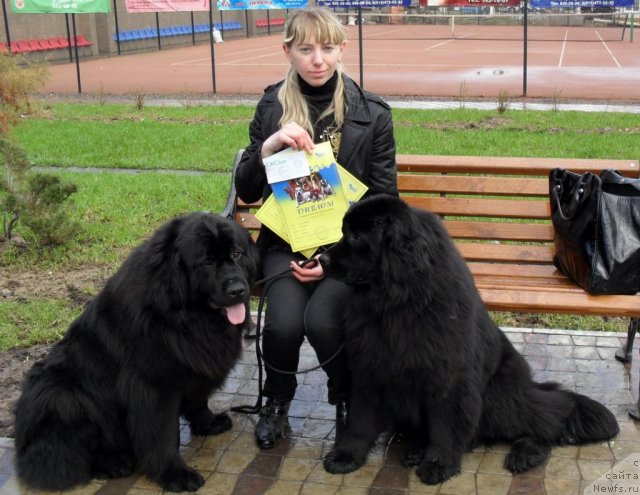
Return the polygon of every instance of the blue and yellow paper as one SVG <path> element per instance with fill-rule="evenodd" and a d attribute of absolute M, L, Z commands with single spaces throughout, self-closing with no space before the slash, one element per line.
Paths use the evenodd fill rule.
<path fill-rule="evenodd" d="M 341 229 L 342 219 L 351 202 L 357 201 L 367 191 L 367 187 L 336 163 L 329 143 L 322 143 L 315 146 L 313 154 L 306 154 L 311 175 L 271 184 L 273 192 L 256 215 L 259 220 L 291 245 L 293 252 L 298 251 L 307 257 L 311 256 L 319 246 L 336 242 L 342 237 Z"/>

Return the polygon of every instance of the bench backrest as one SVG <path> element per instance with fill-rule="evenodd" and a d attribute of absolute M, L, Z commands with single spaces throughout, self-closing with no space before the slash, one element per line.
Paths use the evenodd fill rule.
<path fill-rule="evenodd" d="M 548 175 L 553 168 L 560 167 L 578 173 L 589 171 L 597 173 L 605 169 L 616 169 L 626 176 L 640 178 L 640 162 L 635 160 L 576 159 L 408 155 L 398 155 L 398 186 L 401 197 L 410 204 L 441 215 L 449 232 L 467 261 L 471 263 L 493 261 L 509 263 L 552 265 L 554 229 L 550 221 L 550 209 L 548 191 Z M 230 196 L 225 213 L 256 235 L 261 223 L 254 216 L 261 203 L 247 204 Z"/>

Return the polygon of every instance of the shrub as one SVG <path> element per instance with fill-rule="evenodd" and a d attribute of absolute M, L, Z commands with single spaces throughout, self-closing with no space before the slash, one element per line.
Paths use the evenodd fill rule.
<path fill-rule="evenodd" d="M 25 152 L 10 136 L 10 129 L 17 124 L 19 114 L 30 109 L 29 98 L 32 92 L 41 87 L 46 78 L 46 68 L 42 65 L 31 65 L 21 66 L 18 58 L 0 53 L 0 164 L 4 166 L 4 172 L 0 180 L 0 208 L 2 216 L 2 232 L 0 232 L 0 241 L 6 241 L 13 238 L 15 228 L 19 222 L 31 232 L 38 245 L 45 246 L 62 244 L 76 235 L 79 230 L 79 225 L 69 219 L 69 207 L 66 201 L 77 189 L 75 185 L 61 180 L 56 176 L 31 172 L 29 162 Z"/>

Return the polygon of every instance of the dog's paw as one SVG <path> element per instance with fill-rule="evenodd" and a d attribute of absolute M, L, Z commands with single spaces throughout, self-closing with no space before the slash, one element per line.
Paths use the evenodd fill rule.
<path fill-rule="evenodd" d="M 132 456 L 127 454 L 121 454 L 117 455 L 109 455 L 99 456 L 94 459 L 92 470 L 92 477 L 100 479 L 112 479 L 123 478 L 131 475 L 134 470 L 134 460 Z"/>
<path fill-rule="evenodd" d="M 533 439 L 527 438 L 520 438 L 512 444 L 511 449 L 505 460 L 504 467 L 515 474 L 525 471 L 544 462 L 549 455 L 550 451 L 549 447 L 536 443 Z"/>
<path fill-rule="evenodd" d="M 198 419 L 193 421 L 190 423 L 192 434 L 199 436 L 205 436 L 218 435 L 232 428 L 232 421 L 228 414 L 224 413 L 216 414 L 211 413 L 205 416 L 204 418 L 202 414 Z"/>
<path fill-rule="evenodd" d="M 164 491 L 175 492 L 194 492 L 204 485 L 205 479 L 196 471 L 186 467 L 182 468 L 173 468 L 165 470 L 158 480 L 159 485 L 160 484 Z"/>
<path fill-rule="evenodd" d="M 364 460 L 355 459 L 354 456 L 346 452 L 337 450 L 333 450 L 324 457 L 324 467 L 327 472 L 334 474 L 346 474 L 357 470 L 364 464 Z"/>
<path fill-rule="evenodd" d="M 460 464 L 446 465 L 442 465 L 437 462 L 423 460 L 417 468 L 416 473 L 422 482 L 428 485 L 436 485 L 444 482 L 460 472 Z"/>
<path fill-rule="evenodd" d="M 417 447 L 410 447 L 406 449 L 403 460 L 403 465 L 409 467 L 415 467 L 419 465 L 422 461 L 424 457 L 425 453 L 425 449 Z"/>

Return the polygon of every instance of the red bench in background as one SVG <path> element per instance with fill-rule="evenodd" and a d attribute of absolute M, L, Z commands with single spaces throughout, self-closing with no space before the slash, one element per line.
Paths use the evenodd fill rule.
<path fill-rule="evenodd" d="M 285 18 L 283 17 L 279 18 L 266 19 L 266 18 L 256 20 L 256 27 L 261 28 L 269 26 L 280 26 L 285 24 Z"/>
<path fill-rule="evenodd" d="M 68 48 L 69 43 L 66 37 L 61 36 L 59 37 L 41 38 L 37 40 L 33 38 L 28 40 L 20 39 L 16 41 L 11 41 L 10 46 L 11 52 L 15 54 L 48 51 Z M 95 44 L 88 40 L 82 35 L 77 35 L 77 37 L 71 39 L 71 46 L 86 47 Z M 0 41 L 0 52 L 7 52 L 8 50 L 6 43 Z"/>

